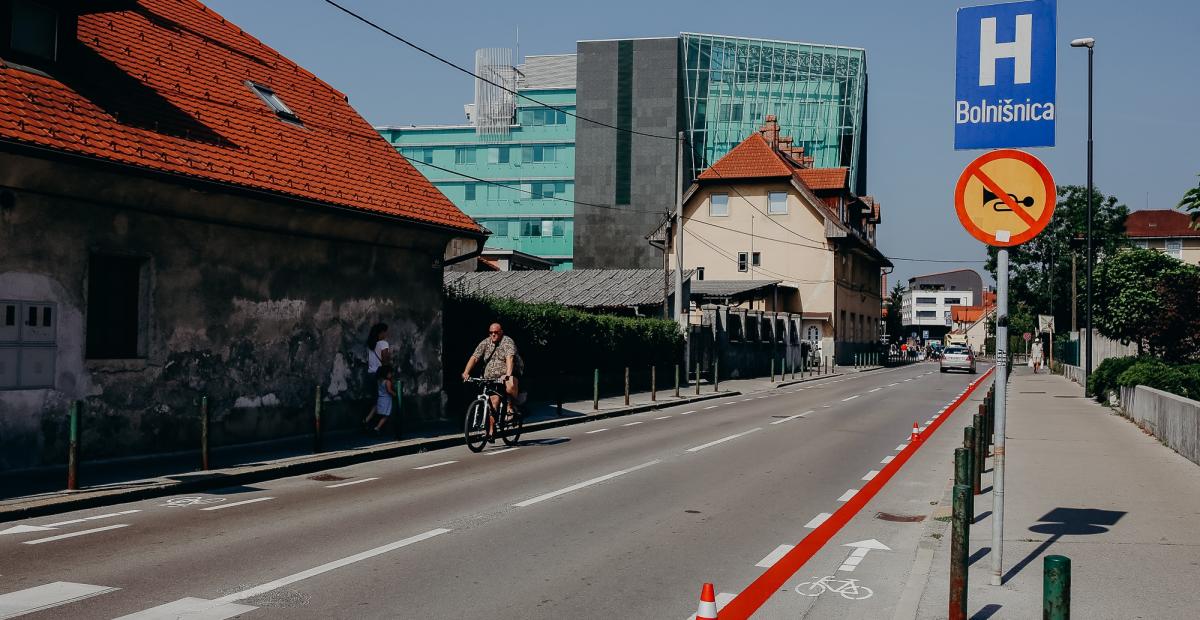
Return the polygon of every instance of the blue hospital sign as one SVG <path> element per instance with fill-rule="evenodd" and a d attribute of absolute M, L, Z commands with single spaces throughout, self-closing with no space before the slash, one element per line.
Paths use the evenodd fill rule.
<path fill-rule="evenodd" d="M 957 13 L 957 35 L 955 123 L 955 149 L 979 149 L 1053 146 L 1055 137 L 1056 23 L 1056 0 L 1032 0 L 1021 2 L 962 8 Z"/>

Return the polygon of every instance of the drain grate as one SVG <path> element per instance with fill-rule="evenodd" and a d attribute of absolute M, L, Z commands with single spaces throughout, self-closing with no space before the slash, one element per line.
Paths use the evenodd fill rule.
<path fill-rule="evenodd" d="M 879 512 L 874 516 L 878 519 L 893 522 L 921 522 L 926 518 L 925 515 L 905 515 L 882 512 Z"/>

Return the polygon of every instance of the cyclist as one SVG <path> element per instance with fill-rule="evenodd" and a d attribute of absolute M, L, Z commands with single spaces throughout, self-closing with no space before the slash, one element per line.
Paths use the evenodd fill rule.
<path fill-rule="evenodd" d="M 462 374 L 463 381 L 468 379 L 474 366 L 482 360 L 485 364 L 481 375 L 484 379 L 503 383 L 508 397 L 510 410 L 516 407 L 518 394 L 518 377 L 521 367 L 521 363 L 515 342 L 509 337 L 504 335 L 502 327 L 499 323 L 493 323 L 489 326 L 487 338 L 481 341 L 469 359 Z M 494 395 L 491 399 L 493 408 L 499 409 L 499 397 Z"/>

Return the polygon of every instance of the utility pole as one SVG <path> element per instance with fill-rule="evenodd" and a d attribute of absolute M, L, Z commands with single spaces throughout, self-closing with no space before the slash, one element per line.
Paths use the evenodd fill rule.
<path fill-rule="evenodd" d="M 683 366 L 686 375 L 689 360 L 688 341 L 690 329 L 688 317 L 689 301 L 683 299 L 683 240 L 684 236 L 682 212 L 683 177 L 683 156 L 684 134 L 681 130 L 677 138 L 677 188 L 675 210 L 671 231 L 675 233 L 675 297 L 674 304 L 676 317 L 684 337 Z"/>

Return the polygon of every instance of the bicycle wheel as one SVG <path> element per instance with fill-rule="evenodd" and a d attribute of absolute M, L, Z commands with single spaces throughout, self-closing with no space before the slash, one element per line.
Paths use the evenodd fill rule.
<path fill-rule="evenodd" d="M 487 417 L 486 409 L 482 401 L 476 400 L 471 403 L 467 410 L 464 422 L 464 434 L 467 447 L 473 452 L 481 452 L 486 443 Z"/>
<path fill-rule="evenodd" d="M 504 444 L 511 447 L 518 443 L 523 427 L 523 415 L 517 412 L 510 410 L 511 419 L 505 424 L 502 433 L 502 437 Z"/>
<path fill-rule="evenodd" d="M 827 588 L 823 582 L 818 580 L 819 581 L 804 582 L 795 587 L 795 591 L 799 594 L 806 596 L 816 597 L 825 592 Z"/>
<path fill-rule="evenodd" d="M 842 587 L 841 589 L 837 591 L 843 598 L 850 600 L 860 600 L 872 597 L 874 592 L 868 587 L 855 584 L 851 584 Z"/>

